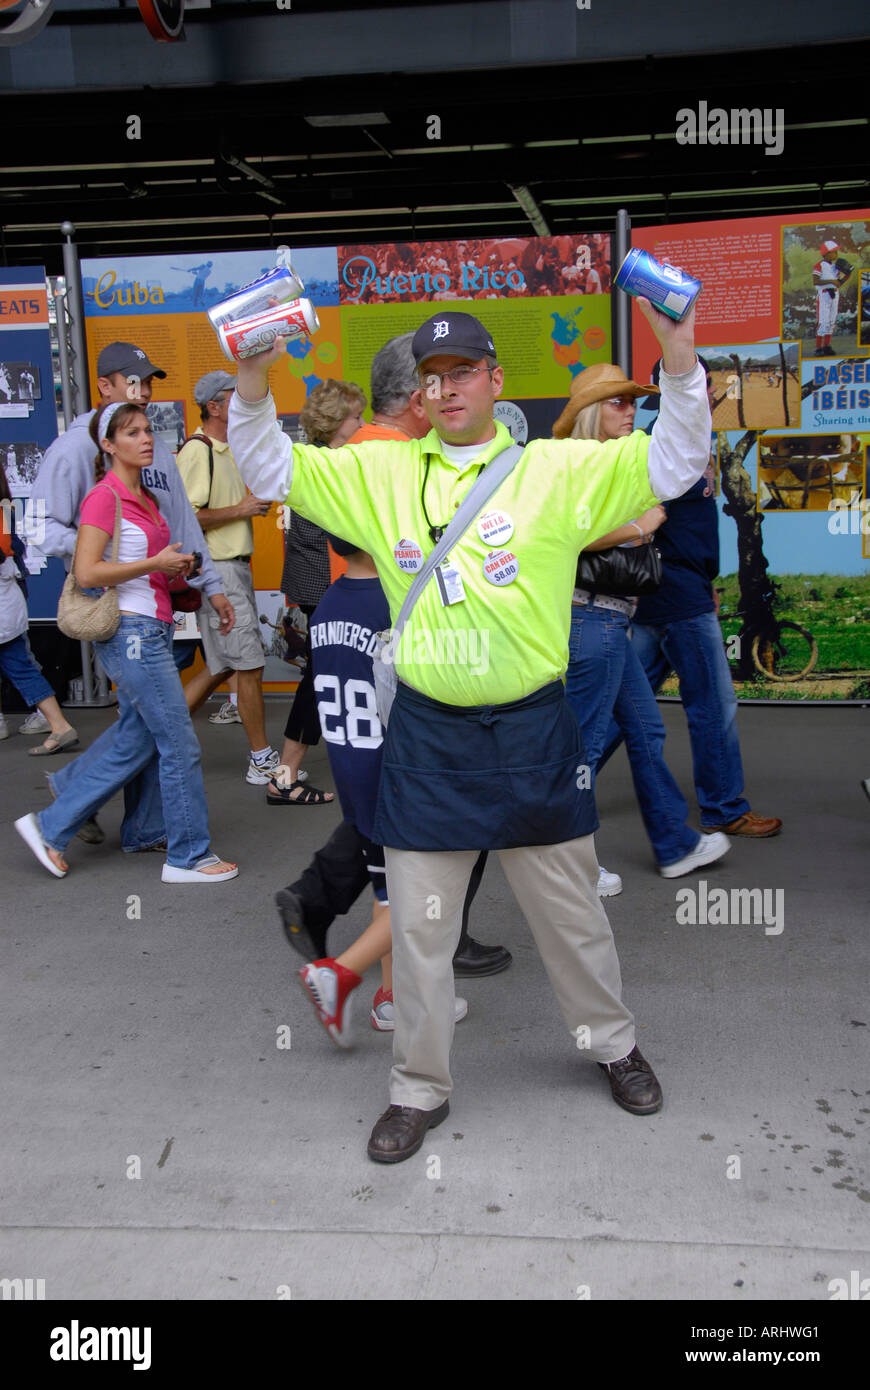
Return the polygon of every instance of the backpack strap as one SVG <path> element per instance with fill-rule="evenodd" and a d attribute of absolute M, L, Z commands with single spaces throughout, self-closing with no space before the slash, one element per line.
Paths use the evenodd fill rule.
<path fill-rule="evenodd" d="M 212 444 L 209 438 L 203 433 L 196 432 L 184 440 L 179 453 L 189 442 L 203 442 L 206 446 L 208 450 L 209 460 L 209 487 L 207 499 L 205 506 L 206 509 L 210 506 L 213 483 L 214 465 Z"/>

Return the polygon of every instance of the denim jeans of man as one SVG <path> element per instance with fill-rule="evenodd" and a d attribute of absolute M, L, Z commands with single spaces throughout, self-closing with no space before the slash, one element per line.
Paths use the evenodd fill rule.
<path fill-rule="evenodd" d="M 614 721 L 626 745 L 639 808 L 659 866 L 666 867 L 687 856 L 698 845 L 699 835 L 687 824 L 688 806 L 664 760 L 665 729 L 655 698 L 629 637 L 629 620 L 627 614 L 592 606 L 574 604 L 572 614 L 566 694 L 582 730 L 592 774 L 597 774 L 609 727 Z"/>
<path fill-rule="evenodd" d="M 60 797 L 38 817 L 43 837 L 52 848 L 62 851 L 81 827 L 117 789 L 155 763 L 163 805 L 171 810 L 166 823 L 167 864 L 189 869 L 209 852 L 208 816 L 200 762 L 201 755 L 171 652 L 171 626 L 153 618 L 122 614 L 117 632 L 108 641 L 96 644 L 96 652 L 108 676 L 118 686 L 120 715 L 112 739 L 105 742 L 99 755 L 83 765 L 79 758 Z"/>
<path fill-rule="evenodd" d="M 142 768 L 124 784 L 125 813 L 121 827 L 122 850 L 129 853 L 150 849 L 166 840 L 166 833 L 156 751 L 145 758 Z M 48 779 L 55 797 L 61 796 L 77 772 L 97 760 L 114 747 L 119 728 L 119 721 L 115 721 L 81 755 L 50 774 Z M 194 657 L 199 644 L 173 641 L 172 655 L 177 670 L 185 669 Z M 128 697 L 119 690 L 118 705 L 120 711 Z M 107 794 L 106 800 L 117 791 L 117 787 Z"/>
<path fill-rule="evenodd" d="M 737 703 L 717 615 L 711 612 L 657 626 L 633 624 L 633 644 L 652 688 L 656 692 L 672 669 L 676 673 L 688 724 L 693 758 L 694 778 L 702 829 L 729 823 L 750 810 L 750 804 L 744 794 L 744 778 L 736 720 Z M 615 723 L 609 728 L 602 764 L 620 742 L 620 732 Z"/>

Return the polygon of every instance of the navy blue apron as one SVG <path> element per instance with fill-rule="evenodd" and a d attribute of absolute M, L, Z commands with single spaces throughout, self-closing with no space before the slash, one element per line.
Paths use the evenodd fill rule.
<path fill-rule="evenodd" d="M 558 843 L 595 832 L 599 823 L 579 724 L 567 703 L 562 682 L 558 680 L 517 701 L 500 705 L 461 707 L 438 703 L 400 681 L 387 728 L 373 838 L 379 843 L 393 848 L 423 851 L 503 849 Z"/>

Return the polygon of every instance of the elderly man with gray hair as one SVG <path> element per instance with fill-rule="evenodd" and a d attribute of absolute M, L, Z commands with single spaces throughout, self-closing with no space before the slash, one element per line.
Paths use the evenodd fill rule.
<path fill-rule="evenodd" d="M 275 896 L 289 943 L 310 961 L 326 956 L 326 931 L 337 916 L 346 913 L 369 883 L 369 872 L 356 828 L 343 820 L 297 880 Z M 431 428 L 423 406 L 416 364 L 411 348 L 413 331 L 392 338 L 378 351 L 372 362 L 370 383 L 372 410 L 372 422 L 362 425 L 347 442 L 353 444 L 367 440 L 422 439 Z M 472 873 L 464 903 L 461 935 L 452 961 L 455 978 L 473 978 L 495 974 L 507 968 L 513 962 L 510 952 L 502 946 L 488 947 L 468 936 L 468 912 L 481 880 L 488 855 L 481 851 Z"/>

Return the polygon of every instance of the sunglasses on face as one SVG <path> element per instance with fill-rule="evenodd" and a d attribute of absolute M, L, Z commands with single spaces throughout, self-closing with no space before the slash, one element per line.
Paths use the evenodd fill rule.
<path fill-rule="evenodd" d="M 636 405 L 636 401 L 633 397 L 623 396 L 618 397 L 608 398 L 604 403 L 609 405 L 614 408 L 624 409 L 629 408 L 635 409 Z"/>

